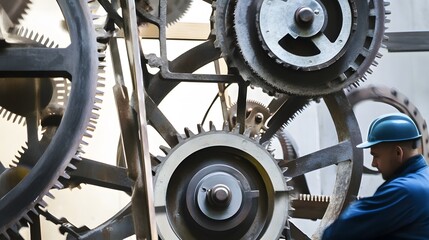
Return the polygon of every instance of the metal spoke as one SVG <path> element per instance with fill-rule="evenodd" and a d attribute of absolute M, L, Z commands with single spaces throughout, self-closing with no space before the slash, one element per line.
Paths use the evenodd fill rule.
<path fill-rule="evenodd" d="M 75 165 L 77 169 L 69 173 L 71 178 L 66 181 L 75 185 L 83 183 L 116 190 L 123 191 L 127 193 L 131 193 L 132 191 L 133 181 L 128 177 L 126 168 L 119 167 L 88 159 L 83 158 L 82 160 L 76 162 Z"/>
<path fill-rule="evenodd" d="M 336 164 L 341 162 L 350 160 L 352 155 L 351 147 L 351 143 L 348 141 L 344 141 L 337 145 L 320 150 L 315 152 L 290 161 L 286 163 L 281 163 L 280 166 L 288 168 L 285 174 L 288 177 L 295 177 L 319 169 Z"/>

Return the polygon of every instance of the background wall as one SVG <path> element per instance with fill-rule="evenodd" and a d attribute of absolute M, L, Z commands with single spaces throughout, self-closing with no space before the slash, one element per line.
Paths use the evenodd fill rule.
<path fill-rule="evenodd" d="M 429 87 L 427 83 L 427 66 L 429 62 L 429 53 L 388 53 L 385 49 L 381 49 L 384 57 L 379 60 L 379 66 L 374 68 L 374 72 L 362 86 L 372 85 L 393 87 L 409 97 L 410 101 L 417 106 L 425 119 L 429 119 L 429 111 L 427 107 Z M 49 210 L 56 216 L 63 216 L 78 226 L 85 225 L 92 228 L 109 218 L 129 201 L 129 197 L 124 194 L 109 190 L 83 185 L 81 189 L 63 190 L 54 193 L 56 199 L 49 202 Z M 200 122 L 217 91 L 216 84 L 182 84 L 163 101 L 160 107 L 178 130 L 188 127 L 196 132 L 196 124 Z M 330 117 L 323 105 L 313 104 L 302 112 L 287 128 L 296 143 L 299 155 L 304 155 L 330 145 L 335 140 Z M 116 149 L 119 137 L 118 121 L 111 89 L 114 83 L 111 77 L 111 70 L 107 69 L 105 95 L 96 131 L 87 148 L 85 157 L 115 165 L 116 157 Z M 429 8 L 429 0 L 392 0 L 389 9 L 393 13 L 387 17 L 392 21 L 387 26 L 389 32 L 424 30 L 429 30 L 429 21 L 425 18 Z M 62 33 L 61 22 L 49 20 L 60 14 L 54 0 L 34 0 L 32 8 L 22 25 L 48 36 L 65 46 L 69 43 Z M 1 122 L 1 132 L 9 136 L 7 144 L 3 143 L 0 150 L 5 158 L 12 158 L 25 137 L 25 127 L 16 126 L 5 120 Z M 358 105 L 355 109 L 363 137 L 366 137 L 367 129 L 372 119 L 381 114 L 394 111 L 390 106 L 367 102 Z M 306 176 L 313 194 L 329 194 L 331 190 L 333 168 L 313 172 Z M 180 22 L 208 23 L 211 7 L 203 1 L 194 0 L 192 7 Z M 199 43 L 192 41 L 170 41 L 169 46 L 169 55 L 171 59 Z M 380 176 L 370 177 L 364 176 L 360 193 L 361 196 L 371 195 L 382 181 Z M 57 227 L 49 223 L 44 223 L 44 239 L 59 239 Z M 217 102 L 206 119 L 214 121 L 220 128 L 221 119 L 220 107 Z M 151 131 L 149 141 L 151 152 L 161 154 L 158 148 L 163 142 Z M 250 98 L 266 104 L 269 99 L 259 89 L 249 92 Z M 157 44 L 152 40 L 143 40 L 143 47 L 156 49 Z M 307 221 L 301 224 L 309 233 L 313 231 L 315 224 Z M 215 69 L 210 65 L 198 71 L 211 74 Z M 365 153 L 365 165 L 370 166 L 371 159 L 367 150 Z M 232 96 L 236 95 L 236 90 L 232 87 L 229 91 Z"/>

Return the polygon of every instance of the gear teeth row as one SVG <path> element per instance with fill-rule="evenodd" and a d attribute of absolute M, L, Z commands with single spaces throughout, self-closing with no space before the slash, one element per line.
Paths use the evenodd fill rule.
<path fill-rule="evenodd" d="M 30 30 L 24 27 L 20 27 L 18 28 L 14 28 L 11 33 L 17 36 L 19 36 L 30 40 L 36 43 L 38 43 L 46 47 L 51 48 L 56 48 L 60 45 L 57 44 L 52 40 L 42 34 L 40 34 L 32 30 Z"/>
<path fill-rule="evenodd" d="M 303 194 L 299 194 L 297 201 L 298 200 L 302 201 L 315 202 L 325 202 L 329 203 L 331 198 L 330 196 L 323 195 L 319 195 Z"/>
<path fill-rule="evenodd" d="M 11 112 L 6 109 L 2 107 L 0 107 L 0 116 L 1 114 L 3 118 L 14 123 L 18 123 L 18 125 L 24 125 L 26 124 L 25 117 L 21 116 Z"/>
<path fill-rule="evenodd" d="M 388 14 L 389 16 L 392 12 L 386 8 L 390 6 L 390 2 L 386 1 L 383 1 L 384 14 L 384 26 L 382 39 L 380 48 L 382 48 L 386 49 L 387 47 L 385 44 L 386 41 L 388 41 L 388 36 L 387 36 L 383 33 L 388 29 L 387 25 L 390 23 L 390 19 L 388 19 Z M 367 75 L 373 73 L 373 71 L 370 66 L 368 68 L 357 81 L 346 87 L 346 90 L 349 91 L 353 88 L 357 88 L 360 86 L 360 82 L 363 82 L 367 80 Z M 373 61 L 370 65 L 374 67 L 378 66 L 377 58 L 381 58 L 383 56 L 378 50 Z M 374 5 L 373 8 L 370 9 L 369 16 L 373 17 L 377 17 L 377 13 Z M 374 38 L 374 30 L 376 29 L 371 30 L 373 31 L 369 31 L 367 37 L 372 38 Z M 370 50 L 368 49 L 364 49 L 364 51 L 367 51 L 366 54 L 369 54 Z M 366 57 L 365 52 L 361 53 L 362 56 Z"/>

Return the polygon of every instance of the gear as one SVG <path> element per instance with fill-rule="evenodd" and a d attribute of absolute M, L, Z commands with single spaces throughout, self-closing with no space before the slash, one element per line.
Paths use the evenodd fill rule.
<path fill-rule="evenodd" d="M 73 156 L 78 159 L 82 138 L 86 133 L 89 120 L 96 117 L 94 110 L 96 84 L 98 63 L 96 39 L 90 24 L 91 20 L 85 3 L 80 1 L 59 1 L 58 5 L 69 10 L 63 14 L 69 28 L 71 43 L 66 49 L 60 49 L 29 46 L 25 49 L 26 44 L 20 43 L 10 43 L 3 48 L 0 57 L 0 77 L 5 78 L 12 82 L 15 78 L 49 78 L 64 77 L 71 80 L 71 89 L 64 115 L 52 141 L 33 167 L 20 182 L 3 196 L 0 201 L 0 238 L 8 238 L 17 235 L 20 227 L 31 221 L 31 216 L 37 213 L 36 206 L 46 206 L 43 197 L 52 195 L 48 192 L 54 187 L 61 188 L 60 178 L 69 178 L 64 169 L 74 166 L 69 164 Z M 27 125 L 38 126 L 37 115 L 29 122 L 27 116 Z M 0 177 L 5 173 L 10 171 L 4 170 Z M 25 58 L 21 56 L 32 56 Z"/>
<path fill-rule="evenodd" d="M 176 22 L 186 13 L 190 6 L 192 2 L 192 0 L 177 0 L 173 1 L 169 0 L 167 2 L 167 20 L 166 18 L 167 25 L 172 24 Z M 140 5 L 142 9 L 144 9 L 152 15 L 158 17 L 159 17 L 159 6 L 160 0 L 136 0 L 136 5 Z"/>
<path fill-rule="evenodd" d="M 251 129 L 250 137 L 255 137 L 262 134 L 266 129 L 265 123 L 271 115 L 269 109 L 261 103 L 249 99 L 246 103 L 246 110 L 245 129 Z M 232 127 L 237 124 L 237 104 L 235 103 L 228 108 L 228 114 L 229 118 L 228 120 Z"/>
<path fill-rule="evenodd" d="M 202 238 L 215 239 L 225 238 L 234 239 L 278 239 L 287 220 L 289 188 L 281 170 L 271 154 L 253 139 L 249 138 L 250 130 L 244 135 L 238 134 L 238 129 L 228 132 L 229 127 L 224 125 L 223 131 L 217 131 L 211 123 L 210 131 L 206 132 L 200 128 L 201 132 L 195 136 L 189 129 L 185 132 L 187 137 L 172 149 L 167 150 L 167 157 L 158 157 L 161 163 L 156 170 L 154 189 L 156 212 L 159 232 L 161 239 L 198 239 Z"/>
<path fill-rule="evenodd" d="M 387 104 L 397 109 L 398 111 L 408 115 L 416 124 L 422 137 L 422 145 L 423 155 L 429 160 L 429 135 L 427 127 L 427 123 L 416 106 L 410 102 L 409 98 L 397 90 L 390 87 L 370 85 L 364 88 L 359 88 L 349 92 L 347 96 L 352 106 L 355 106 L 362 102 L 367 101 L 371 101 L 383 103 Z"/>
<path fill-rule="evenodd" d="M 213 32 L 216 38 L 215 45 L 219 48 L 230 67 L 236 68 L 244 80 L 262 88 L 269 93 L 282 92 L 294 95 L 313 96 L 320 96 L 341 90 L 345 87 L 355 84 L 369 72 L 371 64 L 375 65 L 374 58 L 382 56 L 378 52 L 384 37 L 385 3 L 381 0 L 361 1 L 318 1 L 314 0 L 296 1 L 266 0 L 246 1 L 217 0 L 214 6 L 215 11 L 214 16 Z"/>

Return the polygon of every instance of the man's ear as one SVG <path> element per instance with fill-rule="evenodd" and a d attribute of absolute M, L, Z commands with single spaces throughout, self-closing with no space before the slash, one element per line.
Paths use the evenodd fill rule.
<path fill-rule="evenodd" d="M 402 160 L 401 161 L 403 160 L 404 152 L 402 148 L 403 147 L 397 146 L 395 146 L 395 153 L 398 159 Z"/>

